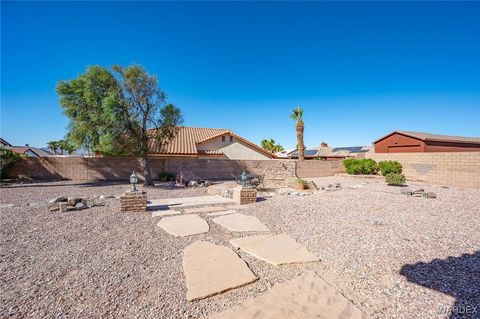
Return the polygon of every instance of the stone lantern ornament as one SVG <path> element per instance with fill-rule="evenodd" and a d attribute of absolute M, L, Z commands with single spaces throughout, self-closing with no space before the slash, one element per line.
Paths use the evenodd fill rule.
<path fill-rule="evenodd" d="M 121 212 L 142 212 L 146 211 L 147 201 L 147 194 L 143 191 L 137 190 L 136 185 L 138 182 L 138 178 L 134 170 L 129 179 L 131 185 L 131 189 L 124 192 L 124 194 L 120 197 L 121 207 Z"/>
<path fill-rule="evenodd" d="M 138 178 L 134 170 L 130 176 L 130 182 L 132 186 L 131 190 L 129 191 L 133 192 L 137 192 L 136 185 L 138 182 Z"/>
<path fill-rule="evenodd" d="M 238 176 L 237 182 L 237 188 L 233 190 L 233 199 L 241 205 L 254 203 L 256 202 L 257 192 L 256 188 L 252 185 L 251 181 L 253 176 L 249 175 L 244 171 Z"/>

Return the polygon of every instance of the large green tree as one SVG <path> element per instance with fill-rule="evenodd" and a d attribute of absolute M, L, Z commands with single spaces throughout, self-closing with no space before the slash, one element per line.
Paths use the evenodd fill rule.
<path fill-rule="evenodd" d="M 283 151 L 285 149 L 280 144 L 276 144 L 275 140 L 271 139 L 263 139 L 261 142 L 261 144 L 262 148 L 272 153 L 275 153 Z"/>
<path fill-rule="evenodd" d="M 142 157 L 144 179 L 145 185 L 151 185 L 152 181 L 147 159 L 151 142 L 155 139 L 158 149 L 163 149 L 175 135 L 177 126 L 182 123 L 182 115 L 180 110 L 172 104 L 166 104 L 166 95 L 159 86 L 156 76 L 148 74 L 144 68 L 138 65 L 133 65 L 126 67 L 116 65 L 109 69 L 99 66 L 89 67 L 86 72 L 75 79 L 70 81 L 62 81 L 58 84 L 57 89 L 64 112 L 70 118 L 69 131 L 66 138 L 76 147 L 81 147 L 108 155 L 114 155 L 127 154 Z"/>
<path fill-rule="evenodd" d="M 298 107 L 293 110 L 292 111 L 291 118 L 296 121 L 296 126 L 297 144 L 298 160 L 304 161 L 304 153 L 305 149 L 304 140 L 304 130 L 303 113 L 303 109 L 299 107 Z"/>

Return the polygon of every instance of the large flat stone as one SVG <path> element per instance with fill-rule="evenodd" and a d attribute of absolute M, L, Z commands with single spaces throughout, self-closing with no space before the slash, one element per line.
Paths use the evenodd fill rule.
<path fill-rule="evenodd" d="M 182 214 L 182 212 L 178 210 L 157 210 L 152 212 L 152 217 L 161 217 L 175 215 Z"/>
<path fill-rule="evenodd" d="M 212 212 L 223 211 L 227 209 L 228 208 L 216 206 L 205 206 L 207 207 L 202 207 L 190 208 L 184 209 L 184 212 L 188 214 L 195 213 L 208 213 Z"/>
<path fill-rule="evenodd" d="M 236 210 L 221 210 L 223 211 L 211 212 L 213 213 L 208 213 L 207 216 L 220 216 L 224 215 L 233 214 L 237 212 Z"/>
<path fill-rule="evenodd" d="M 186 236 L 208 232 L 209 228 L 208 223 L 197 215 L 190 214 L 188 215 L 175 216 L 169 217 L 165 217 L 160 220 L 157 225 L 173 236 Z"/>
<path fill-rule="evenodd" d="M 214 222 L 226 228 L 231 231 L 268 231 L 268 229 L 257 217 L 236 213 L 235 214 L 231 214 L 223 216 L 218 217 L 213 219 Z"/>
<path fill-rule="evenodd" d="M 339 292 L 314 273 L 310 271 L 295 279 L 278 284 L 264 294 L 225 311 L 210 316 L 210 319 L 286 319 L 299 318 L 306 319 L 321 318 L 332 319 L 336 318 L 340 319 L 355 319 L 368 318 L 368 316 L 359 309 Z"/>
<path fill-rule="evenodd" d="M 251 283 L 258 279 L 252 272 L 244 261 L 232 250 L 226 247 L 217 245 L 203 241 L 197 241 L 184 249 L 183 264 L 186 279 L 187 291 L 187 301 L 202 299 L 225 291 Z"/>
<path fill-rule="evenodd" d="M 148 201 L 147 208 L 149 210 L 154 210 L 177 209 L 182 209 L 192 207 L 207 205 L 222 205 L 235 204 L 234 200 L 220 196 L 216 195 L 212 196 L 205 196 L 189 197 L 179 198 L 157 199 L 153 199 Z"/>
<path fill-rule="evenodd" d="M 319 258 L 286 234 L 281 234 L 277 235 L 263 235 L 232 239 L 230 242 L 233 246 L 240 249 L 257 258 L 272 264 L 277 265 L 296 263 L 301 263 L 319 261 Z"/>

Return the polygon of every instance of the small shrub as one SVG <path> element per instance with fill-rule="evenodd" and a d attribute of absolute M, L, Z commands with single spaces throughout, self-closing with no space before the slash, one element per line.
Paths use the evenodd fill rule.
<path fill-rule="evenodd" d="M 403 186 L 405 183 L 406 179 L 404 175 L 405 174 L 397 173 L 390 173 L 386 175 L 385 176 L 385 180 L 388 185 L 395 186 Z"/>
<path fill-rule="evenodd" d="M 6 149 L 2 147 L 0 147 L 0 178 L 5 178 L 12 167 L 15 165 L 19 158 L 23 157 L 23 156 L 16 153 L 9 149 Z"/>
<path fill-rule="evenodd" d="M 308 186 L 308 182 L 300 178 L 297 178 L 296 182 L 301 185 Z"/>
<path fill-rule="evenodd" d="M 391 173 L 395 173 L 398 174 L 402 173 L 402 166 L 399 162 L 395 161 L 382 161 L 378 162 L 378 167 L 382 175 L 385 176 Z"/>
<path fill-rule="evenodd" d="M 378 171 L 378 166 L 376 162 L 372 159 L 355 159 L 351 158 L 350 159 L 346 159 L 343 163 L 347 173 L 349 174 L 358 175 L 360 174 L 365 175 L 372 175 L 377 173 Z"/>

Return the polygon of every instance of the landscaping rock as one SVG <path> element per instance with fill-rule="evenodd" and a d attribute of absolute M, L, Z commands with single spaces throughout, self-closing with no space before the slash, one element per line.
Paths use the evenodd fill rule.
<path fill-rule="evenodd" d="M 423 197 L 428 198 L 437 198 L 437 197 L 436 193 L 432 192 L 424 192 L 422 195 Z"/>
<path fill-rule="evenodd" d="M 67 203 L 67 205 L 71 206 L 75 206 L 78 203 L 82 201 L 82 198 L 74 197 L 69 197 Z"/>
<path fill-rule="evenodd" d="M 412 191 L 412 196 L 417 197 L 421 197 L 422 195 L 425 191 L 424 189 L 418 189 L 414 191 Z"/>
<path fill-rule="evenodd" d="M 88 208 L 86 204 L 83 202 L 77 202 L 79 203 L 75 204 L 75 208 L 76 210 L 80 210 Z"/>
<path fill-rule="evenodd" d="M 225 291 L 251 283 L 258 279 L 249 268 L 245 262 L 233 251 L 229 248 L 204 241 L 197 241 L 184 249 L 183 263 L 183 267 L 185 274 L 187 290 L 187 300 L 191 301 L 205 298 Z"/>
<path fill-rule="evenodd" d="M 111 199 L 115 198 L 115 196 L 111 195 L 101 195 L 99 198 L 100 200 Z"/>
<path fill-rule="evenodd" d="M 52 204 L 60 202 L 67 202 L 68 200 L 68 198 L 66 197 L 59 197 L 55 198 L 49 201 L 48 204 Z"/>

